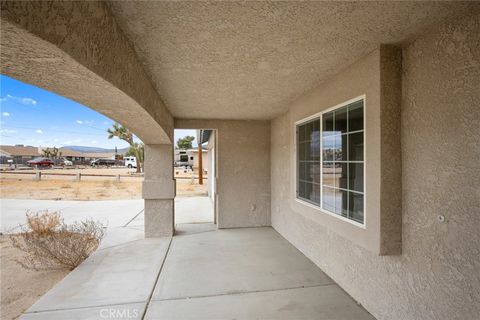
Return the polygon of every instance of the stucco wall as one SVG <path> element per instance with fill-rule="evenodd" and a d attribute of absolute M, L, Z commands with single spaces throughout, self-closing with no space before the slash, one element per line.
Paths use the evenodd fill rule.
<path fill-rule="evenodd" d="M 340 235 L 317 221 L 301 207 L 293 206 L 290 200 L 293 139 L 292 119 L 300 112 L 306 115 L 316 110 L 310 110 L 312 104 L 294 103 L 286 114 L 272 121 L 271 160 L 272 226 L 318 265 L 371 313 L 379 319 L 454 319 L 469 320 L 477 319 L 480 312 L 480 185 L 480 56 L 480 21 L 478 12 L 457 22 L 446 24 L 423 35 L 403 50 L 402 108 L 401 120 L 403 244 L 401 256 L 379 256 Z M 329 88 L 330 83 L 326 82 L 316 90 L 334 94 L 342 88 Z M 308 97 L 320 103 L 329 97 L 309 93 Z M 445 215 L 445 223 L 438 220 L 438 214 Z M 342 72 L 347 75 L 357 64 Z M 361 81 L 362 73 L 353 75 Z"/>
<path fill-rule="evenodd" d="M 224 120 L 193 120 L 175 119 L 175 129 L 216 129 L 217 137 L 216 143 L 217 155 L 217 220 L 219 228 L 270 226 L 270 121 L 246 121 Z"/>

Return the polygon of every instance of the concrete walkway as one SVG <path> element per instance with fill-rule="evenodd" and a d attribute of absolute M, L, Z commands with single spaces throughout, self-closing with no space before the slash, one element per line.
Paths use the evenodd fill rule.
<path fill-rule="evenodd" d="M 98 201 L 75 201 L 35 200 L 13 199 L 0 199 L 1 217 L 1 232 L 5 233 L 18 231 L 20 225 L 24 224 L 26 219 L 25 215 L 27 211 L 34 213 L 40 211 L 47 210 L 51 212 L 60 211 L 62 216 L 66 223 L 88 219 L 92 219 L 100 221 L 110 228 L 115 227 L 122 227 L 126 225 L 139 214 L 143 214 L 144 205 L 143 200 L 120 200 Z"/>
<path fill-rule="evenodd" d="M 109 248 L 139 240 L 144 239 L 144 200 L 81 201 L 29 200 L 19 199 L 0 199 L 1 218 L 0 233 L 14 233 L 20 231 L 20 226 L 25 223 L 25 215 L 27 211 L 36 212 L 43 210 L 54 211 L 60 211 L 62 216 L 66 223 L 88 219 L 101 221 L 107 228 L 105 236 L 99 249 Z M 201 223 L 213 221 L 213 208 L 209 197 L 177 197 L 175 201 L 175 225 L 187 223 Z"/>
<path fill-rule="evenodd" d="M 180 224 L 177 236 L 171 238 L 139 240 L 99 250 L 44 296 L 23 315 L 20 319 L 99 319 L 106 318 L 129 319 L 346 319 L 356 320 L 373 319 L 370 315 L 309 260 L 271 228 L 255 228 L 216 230 L 213 224 Z"/>
<path fill-rule="evenodd" d="M 144 222 L 144 217 L 143 213 L 144 205 L 144 200 L 121 200 L 99 201 L 69 201 L 13 199 L 0 199 L 1 218 L 0 223 L 0 232 L 5 233 L 13 233 L 18 231 L 25 222 L 25 215 L 27 211 L 34 212 L 46 210 L 53 212 L 59 210 L 66 223 L 70 223 L 87 219 L 92 219 L 100 221 L 107 226 L 109 230 L 121 227 L 126 227 L 143 230 Z M 175 224 L 213 222 L 213 207 L 210 198 L 206 197 L 177 197 L 175 200 Z"/>

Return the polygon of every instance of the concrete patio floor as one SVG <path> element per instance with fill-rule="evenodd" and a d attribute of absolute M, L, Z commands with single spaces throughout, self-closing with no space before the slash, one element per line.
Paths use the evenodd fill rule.
<path fill-rule="evenodd" d="M 176 236 L 172 238 L 142 239 L 100 249 L 44 296 L 23 315 L 20 319 L 99 319 L 106 318 L 141 319 L 347 319 L 375 319 L 359 305 L 306 257 L 271 228 L 253 228 L 217 230 L 214 224 L 178 224 Z"/>
<path fill-rule="evenodd" d="M 216 225 L 204 222 L 213 221 L 213 211 L 209 197 L 176 198 L 176 237 L 170 238 L 144 239 L 143 200 L 101 201 L 87 201 L 0 200 L 2 211 L 2 232 L 15 231 L 17 226 L 24 221 L 25 210 L 60 210 L 67 223 L 89 217 L 105 222 L 108 226 L 106 235 L 99 249 L 83 263 L 34 304 L 20 319 L 28 319 L 191 319 L 351 319 L 360 320 L 373 318 L 306 257 L 271 228 L 254 228 L 217 230 Z"/>

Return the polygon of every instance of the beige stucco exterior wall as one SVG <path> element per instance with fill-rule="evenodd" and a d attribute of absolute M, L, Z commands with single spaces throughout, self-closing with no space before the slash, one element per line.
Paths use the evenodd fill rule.
<path fill-rule="evenodd" d="M 216 142 L 217 156 L 217 220 L 219 228 L 270 226 L 270 121 L 241 121 L 219 120 L 189 120 L 175 119 L 175 129 L 216 129 L 217 138 Z"/>
<path fill-rule="evenodd" d="M 323 85 L 300 98 L 292 104 L 285 127 L 287 131 L 282 143 L 286 145 L 285 154 L 280 155 L 272 154 L 272 159 L 288 156 L 289 162 L 282 162 L 283 166 L 276 168 L 277 172 L 283 175 L 282 182 L 272 185 L 272 193 L 276 193 L 273 188 L 280 188 L 279 184 L 285 186 L 283 198 L 287 201 L 290 208 L 323 225 L 361 246 L 377 254 L 386 255 L 401 254 L 401 176 L 385 174 L 392 172 L 401 173 L 401 162 L 396 160 L 400 158 L 400 115 L 396 109 L 400 109 L 400 99 L 392 95 L 392 91 L 401 91 L 400 75 L 401 71 L 401 52 L 397 47 L 382 46 L 377 49 Z M 296 185 L 295 123 L 346 101 L 360 97 L 364 97 L 365 121 L 365 158 L 366 162 L 365 171 L 366 177 L 365 188 L 367 192 L 365 199 L 365 221 L 363 227 L 340 220 L 337 216 L 320 213 L 320 209 L 298 201 L 295 197 Z M 279 210 L 281 204 L 272 203 L 272 210 Z M 383 170 L 382 159 L 387 163 L 388 170 Z M 389 121 L 381 121 L 381 117 L 389 115 Z M 385 203 L 390 203 L 390 207 L 381 208 Z M 390 143 L 386 143 L 385 137 L 389 137 Z M 389 80 L 382 82 L 381 77 Z M 392 86 L 384 86 L 388 82 Z"/>
<path fill-rule="evenodd" d="M 446 24 L 422 36 L 403 50 L 401 125 L 402 181 L 402 254 L 395 256 L 380 256 L 341 235 L 330 225 L 307 209 L 292 203 L 292 176 L 293 121 L 302 115 L 306 117 L 320 111 L 318 107 L 326 103 L 332 105 L 355 96 L 355 86 L 364 87 L 366 82 L 371 91 L 376 89 L 368 83 L 376 64 L 369 63 L 370 55 L 292 104 L 288 112 L 272 121 L 271 160 L 272 226 L 318 265 L 378 319 L 477 319 L 480 312 L 480 154 L 480 20 L 478 12 L 460 21 Z M 378 197 L 371 188 L 367 192 L 367 197 Z M 380 165 L 380 159 L 374 159 L 367 165 Z M 367 172 L 367 179 L 381 179 Z M 445 222 L 440 222 L 437 215 L 445 215 Z M 343 94 L 347 94 L 343 100 L 335 101 Z M 350 80 L 337 81 L 347 75 Z"/>

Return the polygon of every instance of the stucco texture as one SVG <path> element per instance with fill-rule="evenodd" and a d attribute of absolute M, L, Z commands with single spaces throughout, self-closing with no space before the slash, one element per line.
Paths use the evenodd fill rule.
<path fill-rule="evenodd" d="M 216 129 L 217 172 L 216 189 L 217 194 L 216 201 L 216 209 L 218 228 L 225 228 L 270 226 L 270 121 L 205 120 L 187 120 L 175 119 L 175 128 L 182 129 Z"/>
<path fill-rule="evenodd" d="M 174 117 L 190 119 L 219 119 L 260 120 L 271 119 L 285 112 L 288 104 L 302 94 L 345 68 L 373 50 L 381 43 L 396 44 L 412 37 L 444 18 L 466 10 L 474 4 L 463 2 L 431 1 L 187 1 L 114 1 L 109 3 L 113 14 L 121 27 L 132 42 L 139 58 Z"/>
<path fill-rule="evenodd" d="M 310 258 L 378 319 L 477 320 L 480 313 L 480 202 L 480 87 L 480 12 L 474 11 L 468 16 L 444 24 L 420 37 L 403 49 L 401 118 L 403 249 L 401 256 L 378 256 L 315 220 L 303 210 L 292 206 L 290 202 L 291 164 L 290 150 L 293 142 L 290 138 L 292 112 L 311 112 L 297 105 L 288 112 L 272 121 L 272 172 L 271 179 L 273 227 Z M 438 218 L 438 214 L 446 217 L 443 223 Z"/>

